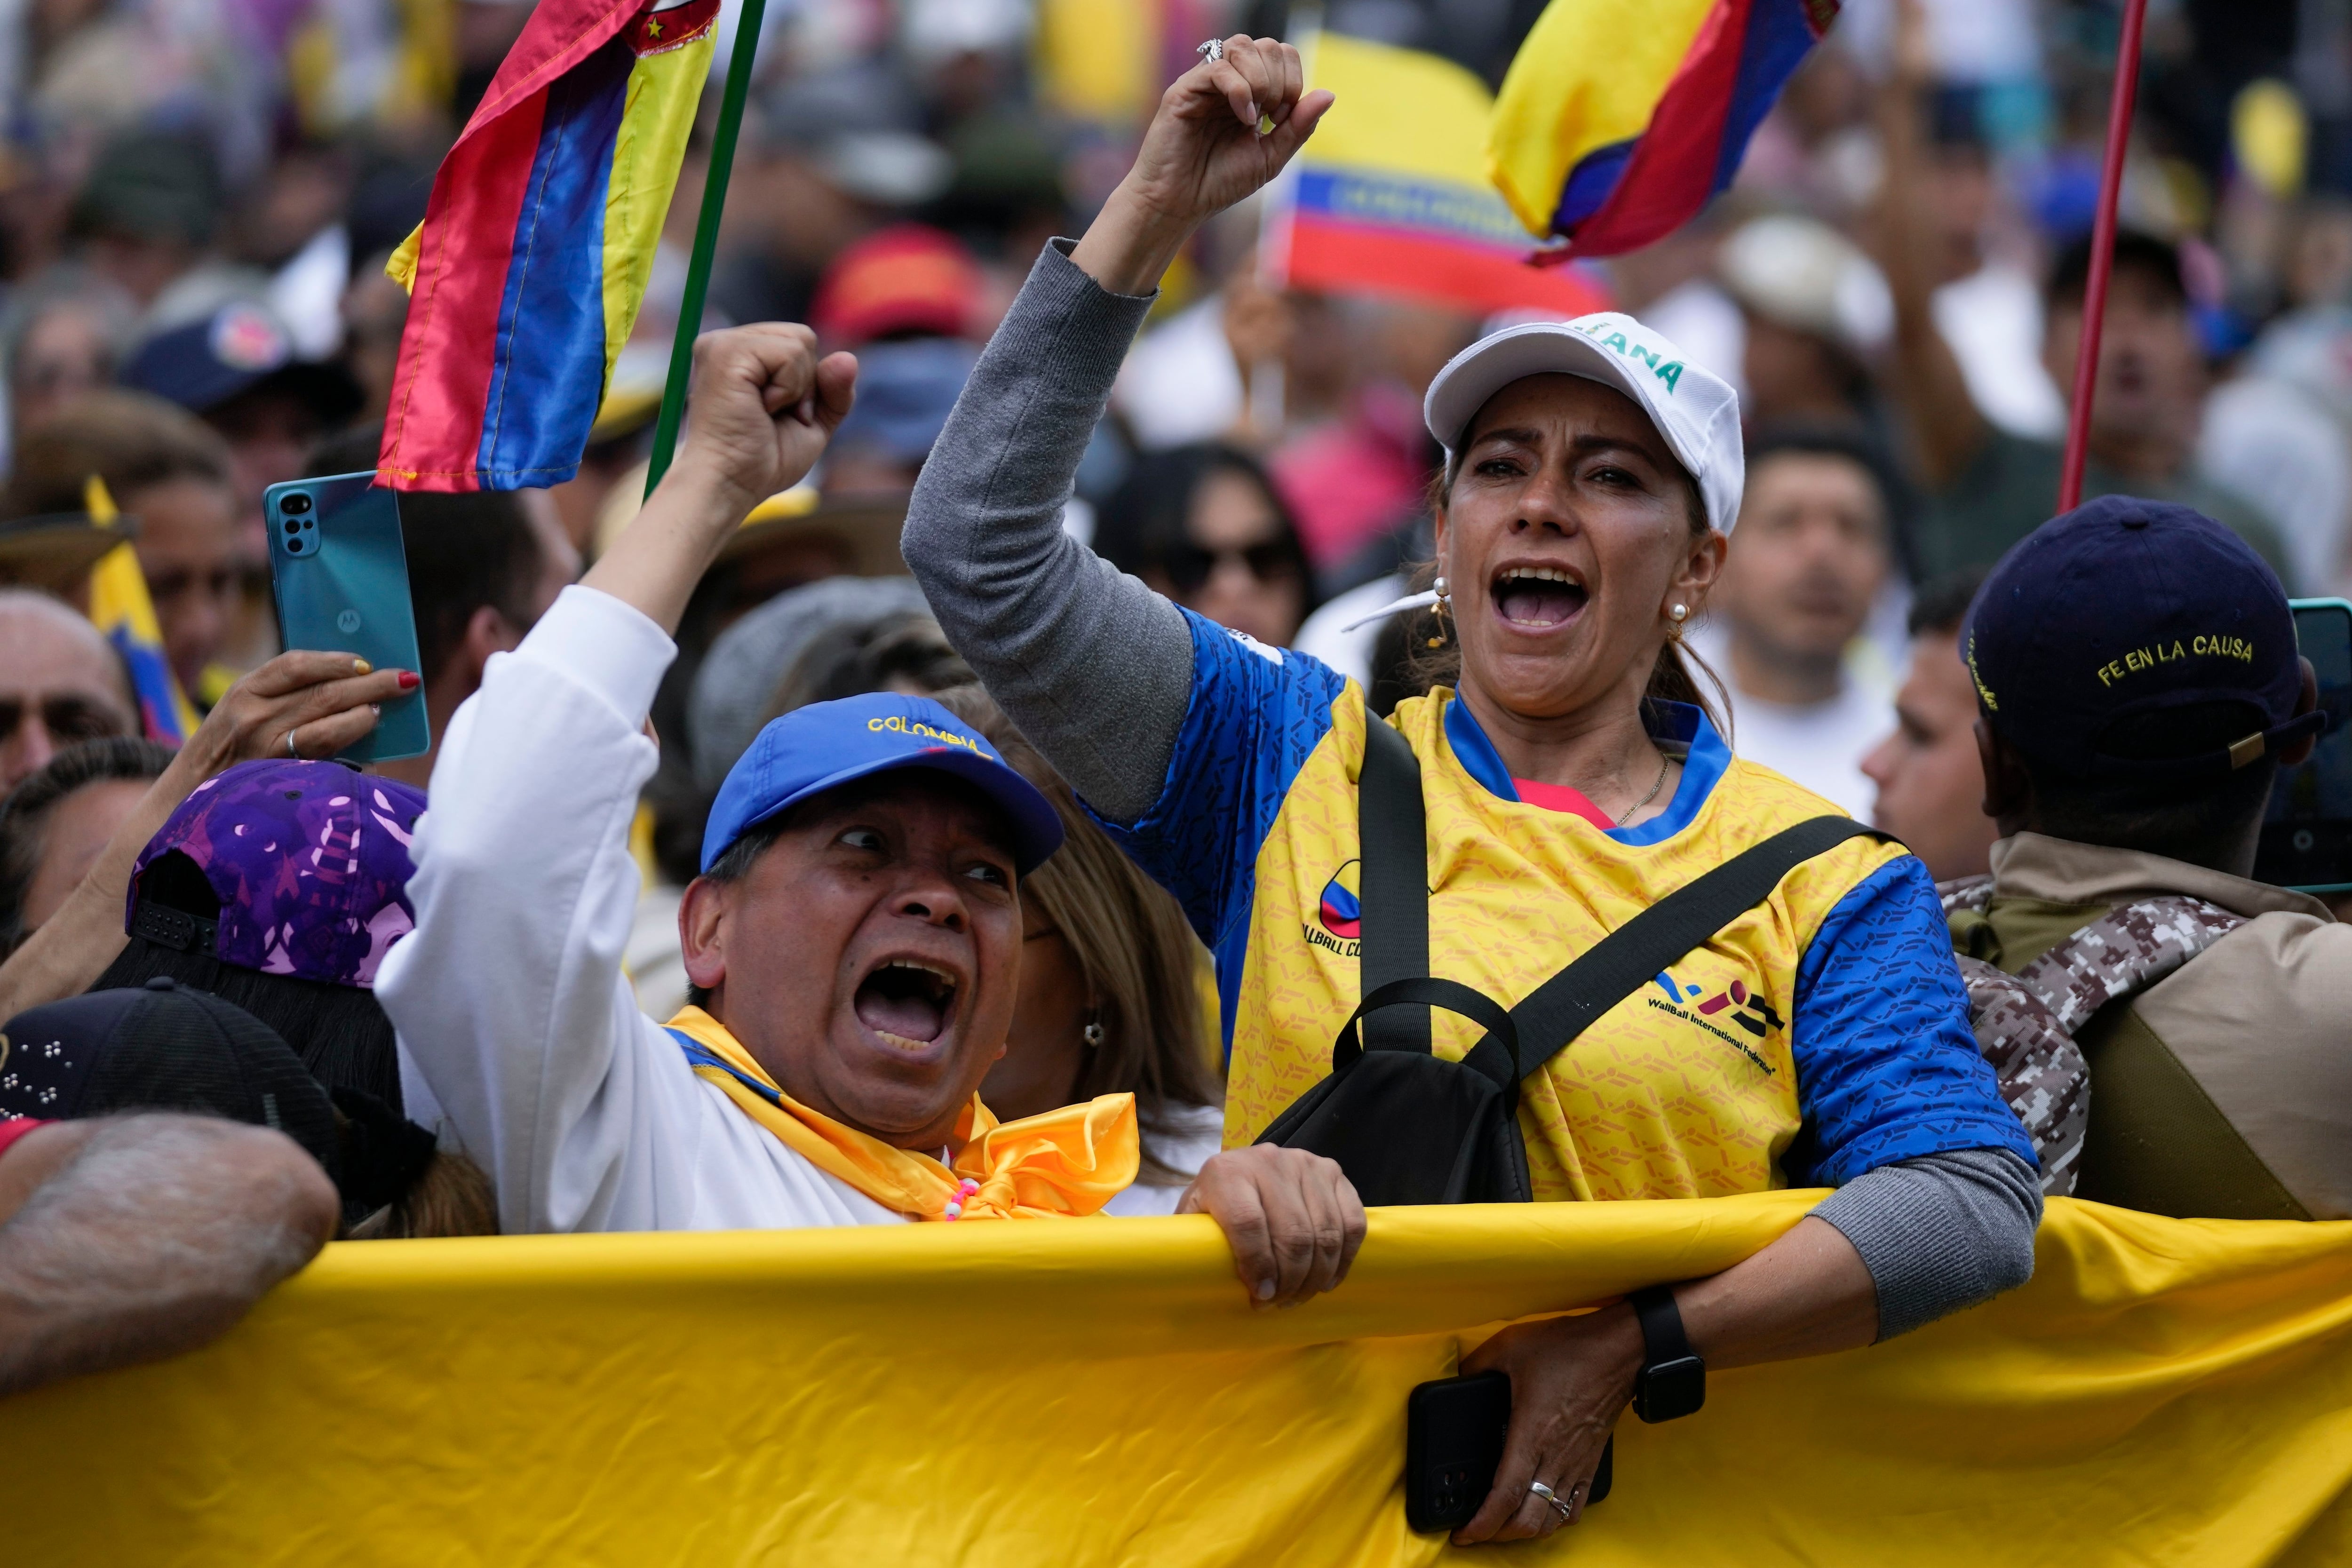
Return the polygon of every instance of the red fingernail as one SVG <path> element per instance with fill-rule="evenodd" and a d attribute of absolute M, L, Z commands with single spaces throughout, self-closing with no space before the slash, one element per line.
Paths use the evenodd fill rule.
<path fill-rule="evenodd" d="M 404 670 L 398 672 L 397 682 L 401 689 L 404 691 L 415 689 L 421 683 L 421 679 L 417 672 Z"/>

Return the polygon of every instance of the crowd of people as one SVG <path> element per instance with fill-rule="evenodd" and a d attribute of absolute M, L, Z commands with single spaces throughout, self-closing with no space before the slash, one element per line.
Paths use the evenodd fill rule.
<path fill-rule="evenodd" d="M 1417 1201 L 1402 1164 L 1295 1112 L 1350 1089 L 1349 1037 L 1496 1078 L 1507 1131 L 1478 1195 L 1570 1202 L 1835 1188 L 1803 1223 L 1748 1263 L 1589 1314 L 1515 1326 L 1474 1353 L 1522 1392 L 1496 1489 L 1457 1541 L 1517 1540 L 1574 1522 L 1618 1413 L 1682 1415 L 1664 1346 L 1718 1368 L 1871 1344 L 2021 1284 L 2045 1194 L 2209 1218 L 2352 1218 L 2352 946 L 2323 899 L 2252 879 L 2275 780 L 2310 756 L 2326 721 L 2288 605 L 2352 584 L 2352 30 L 2289 5 L 2268 32 L 2190 4 L 2155 29 L 2089 413 L 2084 506 L 2053 517 L 2092 252 L 2086 229 L 2114 13 L 2101 5 L 1856 0 L 1757 135 L 1735 186 L 1682 234 L 1586 270 L 1616 308 L 1574 320 L 1286 288 L 1261 264 L 1255 202 L 1328 109 L 1266 9 L 1135 103 L 1077 91 L 1054 0 L 812 0 L 771 19 L 675 466 L 646 494 L 651 433 L 708 157 L 708 112 L 577 477 L 550 490 L 400 496 L 419 668 L 277 645 L 261 494 L 273 483 L 373 468 L 406 301 L 382 261 L 422 215 L 434 165 L 529 12 L 503 0 L 273 11 L 120 0 L 27 9 L 9 25 L 0 289 L 0 1392 L 200 1344 L 332 1238 L 1209 1214 L 1258 1306 L 1341 1288 L 1373 1201 Z M 1812 833 L 1757 893 L 1565 1034 L 1538 1003 L 1646 909 Z M 89 617 L 94 572 L 128 542 L 194 731 L 169 745 L 154 690 Z M 1323 20 L 1499 77 L 1517 34 L 1447 4 L 1360 3 Z M 337 760 L 394 704 L 425 703 L 430 749 L 362 770 Z M 1406 832 L 1373 781 L 1394 738 L 1420 790 Z"/>

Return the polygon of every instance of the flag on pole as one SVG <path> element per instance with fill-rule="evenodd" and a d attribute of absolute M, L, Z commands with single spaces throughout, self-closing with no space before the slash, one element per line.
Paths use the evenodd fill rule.
<path fill-rule="evenodd" d="M 1750 137 L 1798 64 L 1835 19 L 1841 0 L 1551 0 L 1510 65 L 1492 120 L 1486 149 L 1488 173 L 1528 234 L 1568 241 L 1555 255 L 1603 256 L 1631 250 L 1663 237 L 1696 216 L 1735 175 Z"/>
<path fill-rule="evenodd" d="M 90 574 L 89 592 L 89 617 L 117 648 L 131 674 L 141 711 L 142 732 L 149 738 L 179 746 L 194 732 L 200 720 L 182 690 L 166 658 L 160 626 L 133 545 L 127 539 L 102 556 Z M 103 479 L 92 474 L 85 484 L 85 509 L 93 522 L 102 528 L 116 528 L 120 514 Z"/>
<path fill-rule="evenodd" d="M 1475 74 L 1440 57 L 1325 32 L 1303 42 L 1307 87 L 1330 89 L 1338 100 L 1272 192 L 1264 269 L 1270 280 L 1301 287 L 1402 295 L 1486 311 L 1525 307 L 1574 316 L 1608 308 L 1610 300 L 1600 281 L 1576 269 L 1543 269 L 1528 265 L 1526 237 L 1485 176 L 1484 136 L 1493 100 Z"/>
<path fill-rule="evenodd" d="M 436 176 L 425 220 L 386 268 L 412 294 L 380 456 L 381 481 L 396 489 L 464 491 L 551 486 L 573 477 L 615 359 L 635 321 L 710 61 L 717 0 L 541 0 Z"/>

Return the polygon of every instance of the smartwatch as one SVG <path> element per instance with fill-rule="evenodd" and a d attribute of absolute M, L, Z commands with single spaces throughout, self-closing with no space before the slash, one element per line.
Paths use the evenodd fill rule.
<path fill-rule="evenodd" d="M 1637 1376 L 1633 1401 L 1634 1412 L 1645 1424 L 1669 1421 L 1695 1414 L 1705 1405 L 1706 1364 L 1690 1348 L 1671 1286 L 1658 1285 L 1635 1291 L 1627 1298 L 1636 1315 L 1644 1342 L 1643 1364 Z"/>

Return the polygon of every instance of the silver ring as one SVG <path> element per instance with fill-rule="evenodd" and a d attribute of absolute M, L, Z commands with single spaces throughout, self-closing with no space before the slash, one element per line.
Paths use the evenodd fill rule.
<path fill-rule="evenodd" d="M 1222 38 L 1213 37 L 1197 47 L 1196 53 L 1205 60 L 1213 63 L 1222 60 L 1224 57 L 1224 46 Z"/>
<path fill-rule="evenodd" d="M 1532 1494 L 1539 1497 L 1564 1519 L 1571 1517 L 1576 1489 L 1573 1485 L 1565 1500 L 1548 1484 L 1538 1481 L 1530 1483 L 1529 1490 Z"/>
<path fill-rule="evenodd" d="M 289 728 L 287 737 L 287 750 L 290 760 L 301 760 L 296 745 L 295 737 L 299 724 Z"/>

